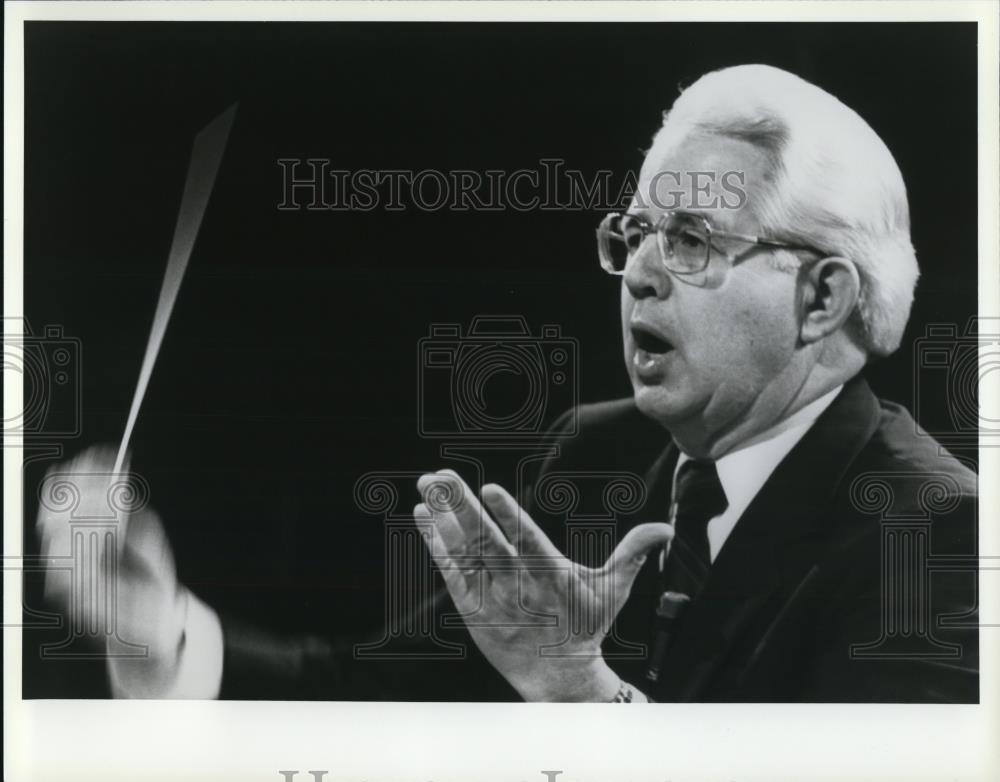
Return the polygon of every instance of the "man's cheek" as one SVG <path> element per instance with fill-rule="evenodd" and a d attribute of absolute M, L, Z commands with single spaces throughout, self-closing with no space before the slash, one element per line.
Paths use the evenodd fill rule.
<path fill-rule="evenodd" d="M 727 329 L 718 322 L 706 317 L 696 329 L 691 330 L 682 347 L 681 352 L 691 370 L 706 375 L 714 376 L 718 372 L 725 369 L 735 357 L 737 361 L 743 354 L 742 339 L 743 334 L 737 329 Z"/>

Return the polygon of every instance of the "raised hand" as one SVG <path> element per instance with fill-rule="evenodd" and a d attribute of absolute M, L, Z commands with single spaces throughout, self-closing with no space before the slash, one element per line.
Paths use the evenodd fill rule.
<path fill-rule="evenodd" d="M 424 501 L 414 508 L 416 521 L 433 521 L 426 541 L 453 599 L 479 649 L 526 701 L 611 701 L 620 683 L 603 659 L 600 646 L 627 597 L 648 552 L 670 540 L 674 532 L 668 524 L 643 524 L 629 531 L 604 566 L 596 570 L 568 561 L 506 491 L 495 484 L 482 487 L 481 502 L 452 470 L 422 476 L 417 485 Z"/>
<path fill-rule="evenodd" d="M 113 474 L 115 452 L 108 447 L 89 448 L 74 459 L 51 469 L 43 483 L 43 496 L 36 525 L 41 544 L 42 556 L 46 559 L 45 594 L 48 601 L 78 627 L 96 629 L 95 638 L 105 634 L 111 679 L 119 694 L 158 695 L 168 691 L 176 671 L 179 651 L 183 642 L 189 592 L 177 582 L 173 554 L 159 517 L 151 509 L 143 508 L 132 514 L 120 509 L 109 517 L 109 498 L 116 489 L 127 491 L 128 473 Z M 72 519 L 111 519 L 117 522 L 116 546 L 111 545 L 107 536 L 99 534 L 93 556 L 72 558 Z M 46 491 L 58 498 L 72 498 L 72 508 L 44 496 Z"/>

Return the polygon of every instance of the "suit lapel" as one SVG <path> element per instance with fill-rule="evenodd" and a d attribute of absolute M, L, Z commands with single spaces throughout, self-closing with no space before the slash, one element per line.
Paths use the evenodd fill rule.
<path fill-rule="evenodd" d="M 705 588 L 686 613 L 664 665 L 668 672 L 653 696 L 663 700 L 683 701 L 700 700 L 739 634 L 756 618 L 766 603 L 779 594 L 792 595 L 798 582 L 805 577 L 816 554 L 808 540 L 830 507 L 833 494 L 850 465 L 877 428 L 879 413 L 878 402 L 863 379 L 857 377 L 849 383 L 799 442 L 781 462 L 739 520 L 713 564 Z M 675 455 L 660 466 L 671 468 L 666 480 L 661 473 L 653 485 L 666 484 L 668 501 Z"/>

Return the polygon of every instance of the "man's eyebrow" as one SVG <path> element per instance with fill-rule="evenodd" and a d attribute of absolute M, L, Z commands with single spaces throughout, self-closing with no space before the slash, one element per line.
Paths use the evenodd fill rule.
<path fill-rule="evenodd" d="M 717 218 L 718 216 L 699 209 L 676 209 L 660 211 L 654 211 L 650 206 L 643 206 L 639 208 L 630 207 L 624 213 L 628 215 L 641 218 L 651 225 L 655 225 L 667 213 L 703 219 L 715 230 L 725 233 L 730 230 L 724 225 L 718 225 Z"/>
<path fill-rule="evenodd" d="M 651 214 L 649 207 L 638 205 L 630 205 L 624 210 L 623 214 L 634 217 L 637 217 L 651 223 L 655 222 L 655 216 Z"/>
<path fill-rule="evenodd" d="M 681 209 L 670 209 L 654 210 L 651 206 L 641 205 L 629 206 L 625 211 L 625 213 L 636 216 L 660 218 L 664 214 L 668 213 L 689 216 L 699 217 L 711 221 L 708 213 L 699 210 Z"/>
<path fill-rule="evenodd" d="M 713 231 L 721 233 L 729 233 L 738 230 L 727 224 L 723 214 L 717 212 L 712 213 L 702 210 L 690 209 L 673 210 L 678 214 L 699 218 L 706 221 Z"/>
<path fill-rule="evenodd" d="M 705 220 L 712 224 L 714 224 L 712 217 L 705 211 L 694 209 L 677 209 L 672 211 L 677 214 L 687 216 L 697 217 Z"/>

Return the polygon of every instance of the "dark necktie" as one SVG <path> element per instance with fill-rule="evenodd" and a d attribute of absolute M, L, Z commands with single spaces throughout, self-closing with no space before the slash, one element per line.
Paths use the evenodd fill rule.
<path fill-rule="evenodd" d="M 707 577 L 711 562 L 707 526 L 709 521 L 723 512 L 728 505 L 714 462 L 688 460 L 681 466 L 676 477 L 674 535 L 663 573 L 663 590 L 685 594 L 693 600 L 699 593 Z"/>
<path fill-rule="evenodd" d="M 658 681 L 664 657 L 688 603 L 696 598 L 707 578 L 711 562 L 707 526 L 709 521 L 723 512 L 729 506 L 713 462 L 688 460 L 682 465 L 677 474 L 674 496 L 674 535 L 662 574 L 661 593 L 654 615 L 653 645 L 646 676 L 652 682 Z"/>

